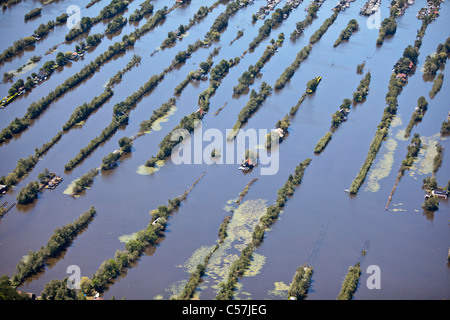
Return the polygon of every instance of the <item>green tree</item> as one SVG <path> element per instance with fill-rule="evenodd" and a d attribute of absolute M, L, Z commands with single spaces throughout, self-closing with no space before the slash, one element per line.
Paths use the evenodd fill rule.
<path fill-rule="evenodd" d="M 122 150 L 122 151 L 127 153 L 131 152 L 131 149 L 133 141 L 131 138 L 127 137 L 124 137 L 119 140 L 119 145 Z"/>
<path fill-rule="evenodd" d="M 29 300 L 30 298 L 24 293 L 20 294 L 12 285 L 8 276 L 3 274 L 0 278 L 0 300 Z"/>
<path fill-rule="evenodd" d="M 433 196 L 431 196 L 427 199 L 425 199 L 424 204 L 423 202 L 422 207 L 426 210 L 431 211 L 435 211 L 439 209 L 439 202 L 437 198 Z"/>
<path fill-rule="evenodd" d="M 56 63 L 60 66 L 62 66 L 66 64 L 66 58 L 64 54 L 65 53 L 59 52 L 58 53 L 56 57 Z"/>

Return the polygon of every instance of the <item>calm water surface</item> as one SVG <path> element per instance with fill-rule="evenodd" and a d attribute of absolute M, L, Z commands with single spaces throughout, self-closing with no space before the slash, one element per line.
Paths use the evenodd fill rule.
<path fill-rule="evenodd" d="M 144 96 L 131 111 L 129 124 L 104 143 L 71 172 L 64 172 L 64 165 L 105 128 L 111 121 L 113 106 L 134 92 L 154 74 L 158 74 L 169 65 L 176 54 L 203 36 L 226 5 L 220 5 L 173 47 L 149 56 L 161 44 L 168 32 L 187 22 L 205 1 L 192 0 L 191 4 L 171 12 L 163 23 L 137 41 L 133 48 L 114 58 L 83 83 L 54 102 L 26 131 L 0 146 L 0 175 L 6 175 L 14 169 L 18 160 L 29 155 L 58 132 L 76 107 L 100 94 L 109 78 L 125 66 L 135 53 L 143 57 L 140 66 L 126 73 L 120 83 L 114 86 L 114 95 L 80 127 L 72 129 L 44 156 L 30 173 L 0 201 L 13 203 L 20 189 L 35 179 L 45 167 L 63 176 L 64 182 L 54 190 L 45 190 L 34 203 L 26 206 L 18 205 L 0 220 L 0 274 L 13 275 L 18 261 L 31 250 L 36 250 L 45 245 L 55 229 L 74 220 L 93 204 L 98 213 L 87 229 L 75 239 L 71 246 L 42 272 L 22 285 L 20 289 L 39 294 L 47 282 L 67 276 L 66 270 L 69 265 L 80 265 L 82 275 L 91 277 L 103 261 L 114 257 L 115 250 L 125 248 L 119 237 L 146 228 L 151 217 L 149 212 L 184 192 L 205 171 L 205 176 L 170 219 L 165 236 L 156 247 L 150 249 L 104 293 L 104 298 L 149 299 L 159 298 L 168 299 L 190 277 L 185 264 L 195 253 L 216 243 L 219 226 L 226 214 L 227 201 L 235 199 L 252 177 L 260 179 L 250 188 L 245 200 L 273 204 L 277 192 L 298 163 L 309 157 L 312 161 L 293 197 L 289 199 L 280 218 L 266 234 L 264 242 L 255 252 L 262 263 L 252 268 L 255 272 L 240 279 L 236 299 L 285 299 L 274 293 L 275 283 L 289 284 L 297 268 L 307 262 L 315 268 L 309 299 L 336 299 L 350 264 L 360 261 L 363 273 L 354 299 L 450 299 L 450 266 L 446 260 L 450 242 L 449 224 L 450 210 L 448 201 L 442 200 L 438 211 L 429 214 L 420 207 L 423 200 L 422 180 L 431 173 L 419 168 L 406 173 L 398 185 L 389 210 L 385 212 L 385 205 L 401 163 L 405 156 L 408 141 L 397 137 L 398 131 L 405 128 L 420 96 L 424 95 L 429 103 L 425 118 L 412 129 L 432 145 L 448 112 L 450 69 L 441 70 L 445 76 L 443 87 L 433 100 L 427 97 L 433 82 L 425 81 L 419 67 L 399 97 L 397 126 L 392 126 L 389 137 L 396 141 L 397 147 L 390 153 L 384 142 L 368 176 L 379 166 L 385 168 L 375 190 L 367 178 L 357 196 L 351 197 L 345 192 L 361 167 L 385 107 L 385 96 L 392 68 L 406 46 L 413 43 L 421 22 L 414 16 L 425 1 L 418 1 L 397 20 L 397 33 L 378 48 L 374 45 L 379 31 L 365 27 L 367 18 L 359 15 L 359 9 L 365 1 L 356 0 L 338 18 L 312 50 L 285 88 L 271 94 L 243 129 L 271 129 L 297 103 L 308 81 L 318 75 L 323 77 L 316 93 L 306 98 L 291 122 L 288 136 L 279 147 L 279 169 L 277 174 L 263 176 L 258 169 L 246 174 L 236 169 L 240 164 L 176 165 L 170 161 L 152 176 L 139 174 L 137 169 L 159 150 L 158 144 L 184 116 L 198 109 L 197 96 L 210 85 L 208 80 L 190 84 L 177 99 L 175 112 L 156 131 L 135 140 L 132 154 L 121 158 L 118 167 L 95 178 L 94 185 L 79 198 L 72 198 L 63 193 L 69 184 L 92 168 L 100 166 L 103 157 L 117 148 L 119 138 L 137 133 L 142 120 L 150 118 L 153 111 L 173 96 L 173 89 L 216 48 L 221 48 L 214 62 L 241 56 L 256 35 L 263 21 L 251 22 L 251 17 L 265 1 L 259 0 L 232 16 L 220 39 L 209 48 L 200 48 L 184 65 L 168 74 L 155 90 Z M 291 42 L 289 36 L 297 22 L 305 18 L 306 0 L 252 52 L 247 53 L 238 65 L 232 68 L 211 99 L 210 114 L 227 103 L 219 115 L 206 114 L 201 130 L 218 128 L 223 132 L 233 126 L 240 110 L 248 102 L 249 94 L 233 97 L 233 88 L 242 73 L 259 59 L 270 40 L 283 32 L 286 38 L 279 50 L 267 63 L 251 88 L 257 90 L 263 80 L 272 85 L 323 21 L 331 15 L 336 2 L 329 0 L 323 4 L 316 19 L 301 38 Z M 85 10 L 86 1 L 66 0 L 45 6 L 40 16 L 24 24 L 22 15 L 41 4 L 37 1 L 28 1 L 3 11 L 0 25 L 2 37 L 1 50 L 65 11 L 70 4 L 78 4 L 86 16 L 96 16 L 105 4 L 105 0 Z M 16 117 L 22 117 L 31 103 L 40 99 L 139 25 L 143 25 L 143 20 L 138 24 L 128 24 L 114 37 L 105 37 L 100 45 L 81 59 L 58 70 L 45 82 L 1 110 L 0 125 L 2 129 Z M 372 76 L 369 94 L 365 102 L 353 107 L 348 120 L 341 125 L 321 155 L 313 155 L 314 146 L 330 127 L 331 117 L 345 98 L 351 98 L 362 77 L 356 74 L 356 65 L 364 61 Z M 41 55 L 42 59 L 34 69 L 24 74 L 25 78 L 49 60 L 56 58 L 56 53 L 46 55 L 47 50 L 57 43 L 61 51 L 73 50 L 76 43 L 63 44 L 67 28 L 60 25 L 31 50 L 0 66 L 1 74 L 22 67 L 32 55 Z M 420 50 L 419 65 L 449 36 L 450 3 L 442 3 L 440 17 L 428 27 Z M 439 185 L 444 186 L 450 177 L 449 142 L 447 138 L 440 142 L 445 149 L 443 163 L 436 176 Z M 217 292 L 213 286 L 217 271 L 210 268 L 199 291 L 200 299 L 213 299 Z M 349 40 L 333 49 L 333 43 L 352 17 L 358 21 L 360 28 Z M 381 290 L 368 290 L 366 268 L 377 264 L 381 270 Z M 124 14 L 127 18 L 142 2 L 134 0 Z M 103 33 L 107 23 L 100 22 L 89 33 Z M 388 1 L 382 1 L 381 19 L 388 15 Z M 154 11 L 168 5 L 168 1 L 156 0 Z M 5 96 L 11 84 L 0 85 L 0 95 Z M 230 45 L 239 30 L 244 30 L 244 36 Z M 420 156 L 416 164 L 426 164 L 430 159 Z M 388 165 L 382 166 L 385 154 L 391 157 Z M 239 250 L 231 249 L 228 254 L 239 254 Z"/>

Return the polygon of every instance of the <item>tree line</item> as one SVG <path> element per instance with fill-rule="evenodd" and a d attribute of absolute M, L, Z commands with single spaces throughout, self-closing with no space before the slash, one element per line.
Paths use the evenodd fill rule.
<path fill-rule="evenodd" d="M 80 23 L 79 27 L 70 29 L 69 33 L 65 37 L 65 41 L 70 41 L 74 39 L 80 35 L 88 31 L 96 24 L 103 20 L 108 19 L 114 17 L 125 10 L 128 6 L 129 2 L 122 0 L 112 0 L 109 4 L 104 7 L 97 16 L 92 18 L 88 17 L 82 17 Z"/>
<path fill-rule="evenodd" d="M 440 68 L 444 66 L 447 60 L 450 53 L 450 37 L 448 37 L 445 42 L 446 43 L 441 43 L 437 46 L 436 53 L 435 55 L 428 55 L 425 60 L 424 67 L 424 73 L 428 75 L 435 75 Z"/>
<path fill-rule="evenodd" d="M 269 36 L 273 28 L 279 25 L 283 20 L 287 19 L 293 7 L 289 4 L 285 4 L 282 8 L 278 8 L 272 13 L 271 18 L 265 20 L 263 26 L 260 27 L 258 31 L 258 35 L 254 38 L 252 42 L 249 43 L 249 50 L 251 51 L 255 49 L 265 38 Z"/>
<path fill-rule="evenodd" d="M 142 98 L 144 94 L 152 90 L 157 86 L 164 76 L 164 72 L 159 75 L 154 75 L 142 86 L 135 92 L 126 98 L 125 100 L 118 103 L 113 107 L 113 118 L 111 122 L 107 127 L 103 129 L 100 135 L 90 141 L 87 146 L 81 149 L 76 156 L 67 162 L 65 166 L 65 171 L 70 171 L 89 155 L 102 143 L 108 140 L 112 136 L 113 136 L 120 126 L 128 124 L 129 113 L 132 107 Z"/>
<path fill-rule="evenodd" d="M 248 0 L 234 0 L 229 3 L 226 8 L 225 11 L 220 14 L 215 20 L 211 26 L 209 30 L 205 35 L 203 42 L 202 40 L 203 45 L 209 45 L 212 41 L 220 39 L 220 35 L 221 31 L 227 27 L 229 18 L 241 8 L 240 3 L 244 5 L 241 7 L 245 7 L 249 4 Z"/>
<path fill-rule="evenodd" d="M 348 40 L 353 33 L 358 30 L 359 26 L 358 22 L 354 19 L 351 19 L 348 23 L 346 27 L 343 29 L 335 42 L 333 46 L 336 47 L 344 40 Z"/>
<path fill-rule="evenodd" d="M 11 139 L 13 133 L 17 134 L 25 130 L 29 126 L 30 120 L 38 118 L 47 108 L 52 102 L 73 88 L 96 72 L 100 67 L 112 59 L 117 54 L 124 51 L 128 44 L 123 42 L 118 42 L 108 48 L 108 50 L 101 54 L 92 62 L 82 68 L 79 72 L 65 80 L 62 84 L 58 86 L 45 97 L 41 98 L 38 102 L 34 102 L 29 106 L 25 115 L 21 118 L 17 118 L 0 132 L 0 142 Z"/>
<path fill-rule="evenodd" d="M 290 174 L 283 187 L 278 190 L 277 195 L 276 204 L 268 207 L 265 214 L 260 219 L 259 223 L 255 228 L 252 234 L 252 241 L 242 250 L 239 258 L 232 263 L 226 281 L 219 284 L 219 292 L 215 298 L 215 300 L 231 300 L 233 297 L 235 288 L 238 282 L 238 278 L 242 276 L 251 263 L 251 258 L 255 249 L 263 242 L 265 232 L 277 219 L 289 196 L 292 196 L 296 188 L 301 183 L 305 169 L 310 164 L 311 160 L 308 158 L 298 165 L 296 166 L 294 174 Z"/>
<path fill-rule="evenodd" d="M 355 266 L 350 266 L 347 274 L 342 285 L 342 286 L 341 290 L 337 298 L 339 300 L 351 300 L 355 292 L 356 292 L 359 280 L 361 273 L 361 269 L 360 264 L 359 262 L 354 265 Z"/>
<path fill-rule="evenodd" d="M 404 137 L 407 138 L 409 137 L 412 130 L 412 129 L 416 123 L 421 121 L 426 112 L 428 107 L 428 103 L 425 98 L 425 97 L 421 96 L 418 100 L 417 105 L 414 112 L 413 112 L 410 120 L 406 128 L 405 132 Z"/>
<path fill-rule="evenodd" d="M 289 298 L 293 297 L 297 300 L 304 299 L 307 295 L 310 286 L 313 273 L 313 267 L 305 264 L 297 269 L 292 281 L 288 290 L 287 297 Z"/>
<path fill-rule="evenodd" d="M 48 259 L 56 256 L 63 251 L 71 244 L 74 239 L 92 220 L 96 212 L 95 208 L 91 206 L 89 210 L 81 215 L 80 215 L 78 219 L 55 230 L 45 247 L 41 247 L 38 251 L 29 251 L 27 258 L 20 260 L 16 267 L 17 271 L 11 279 L 14 286 L 19 286 L 26 279 L 35 274 L 45 267 Z"/>
<path fill-rule="evenodd" d="M 247 92 L 250 85 L 254 82 L 256 77 L 264 66 L 277 51 L 282 44 L 284 40 L 284 34 L 280 33 L 277 40 L 271 39 L 271 45 L 268 45 L 262 55 L 259 59 L 254 65 L 250 65 L 247 70 L 239 77 L 237 86 L 233 87 L 233 93 L 236 95 L 240 95 Z"/>
<path fill-rule="evenodd" d="M 388 90 L 385 99 L 387 106 L 384 110 L 380 124 L 377 126 L 377 130 L 373 139 L 369 147 L 369 151 L 366 158 L 357 175 L 350 186 L 349 192 L 352 194 L 356 194 L 364 181 L 367 174 L 378 152 L 385 137 L 387 136 L 390 125 L 396 115 L 398 102 L 397 103 L 397 98 L 406 84 L 406 76 L 413 73 L 416 65 L 420 47 L 422 43 L 422 39 L 425 33 L 428 23 L 427 19 L 423 19 L 421 28 L 418 31 L 414 46 L 408 45 L 405 49 L 402 56 L 395 65 L 389 81 Z"/>
<path fill-rule="evenodd" d="M 330 129 L 317 143 L 314 150 L 314 153 L 319 154 L 323 151 L 328 144 L 332 138 L 333 133 L 340 125 L 344 121 L 346 121 L 348 113 L 350 112 L 350 108 L 353 103 L 359 103 L 363 101 L 366 97 L 369 91 L 369 88 L 371 77 L 370 71 L 365 76 L 360 82 L 356 90 L 353 94 L 353 102 L 348 98 L 344 98 L 342 104 L 338 108 L 338 109 L 332 116 L 331 124 Z"/>
<path fill-rule="evenodd" d="M 298 22 L 297 21 L 295 30 L 291 33 L 290 37 L 293 41 L 294 40 L 300 37 L 303 33 L 306 28 L 311 24 L 312 24 L 313 20 L 317 18 L 317 12 L 319 11 L 320 7 L 314 2 L 312 2 L 312 3 L 308 8 L 307 14 L 304 20 Z"/>
<path fill-rule="evenodd" d="M 144 16 L 144 15 L 153 13 L 154 7 L 151 3 L 154 0 L 146 0 L 140 4 L 140 8 L 137 8 L 129 17 L 129 21 L 136 22 L 141 21 Z"/>
<path fill-rule="evenodd" d="M 137 39 L 147 32 L 153 29 L 161 20 L 165 18 L 167 7 L 165 7 L 158 11 L 153 17 L 149 18 L 145 24 L 139 29 L 137 29 L 129 35 L 124 36 L 121 42 L 117 42 L 110 46 L 106 51 L 101 54 L 93 61 L 84 67 L 76 74 L 70 77 L 44 98 L 42 98 L 37 102 L 32 103 L 29 107 L 24 117 L 13 120 L 8 127 L 4 128 L 0 133 L 0 142 L 11 139 L 13 134 L 19 133 L 25 130 L 30 124 L 30 119 L 36 119 L 49 105 L 49 104 L 86 79 L 92 74 L 96 72 L 100 67 L 112 59 L 115 55 L 125 51 L 128 46 L 132 46 Z"/>
<path fill-rule="evenodd" d="M 260 87 L 260 90 L 258 94 L 253 88 L 250 94 L 250 97 L 247 103 L 241 110 L 238 115 L 237 120 L 230 133 L 227 139 L 232 140 L 237 135 L 239 130 L 258 109 L 265 100 L 272 90 L 272 87 L 263 81 Z"/>
<path fill-rule="evenodd" d="M 152 216 L 152 220 L 146 228 L 137 232 L 134 237 L 126 242 L 125 246 L 125 250 L 117 250 L 113 259 L 109 259 L 104 261 L 90 279 L 87 279 L 87 283 L 86 287 L 97 292 L 103 292 L 106 288 L 116 277 L 122 273 L 137 259 L 141 256 L 145 249 L 149 246 L 155 245 L 158 240 L 164 236 L 164 232 L 169 218 L 180 206 L 181 202 L 185 200 L 187 196 L 206 173 L 203 173 L 194 183 L 193 185 L 180 196 L 168 200 L 166 205 L 162 205 L 150 212 Z"/>

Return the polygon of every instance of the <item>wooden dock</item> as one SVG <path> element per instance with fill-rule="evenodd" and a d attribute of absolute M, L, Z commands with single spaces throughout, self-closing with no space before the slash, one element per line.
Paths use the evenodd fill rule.
<path fill-rule="evenodd" d="M 16 204 L 17 203 L 14 203 L 5 209 L 4 208 L 8 203 L 9 202 L 4 202 L 0 207 L 1 211 L 0 209 L 0 218 L 1 218 L 9 212 Z"/>

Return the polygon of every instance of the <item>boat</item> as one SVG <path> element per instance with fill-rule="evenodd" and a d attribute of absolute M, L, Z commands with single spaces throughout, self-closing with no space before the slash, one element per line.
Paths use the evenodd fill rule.
<path fill-rule="evenodd" d="M 243 164 L 239 167 L 239 170 L 247 171 L 253 168 L 255 164 L 254 165 L 253 161 L 249 158 L 245 160 Z"/>

